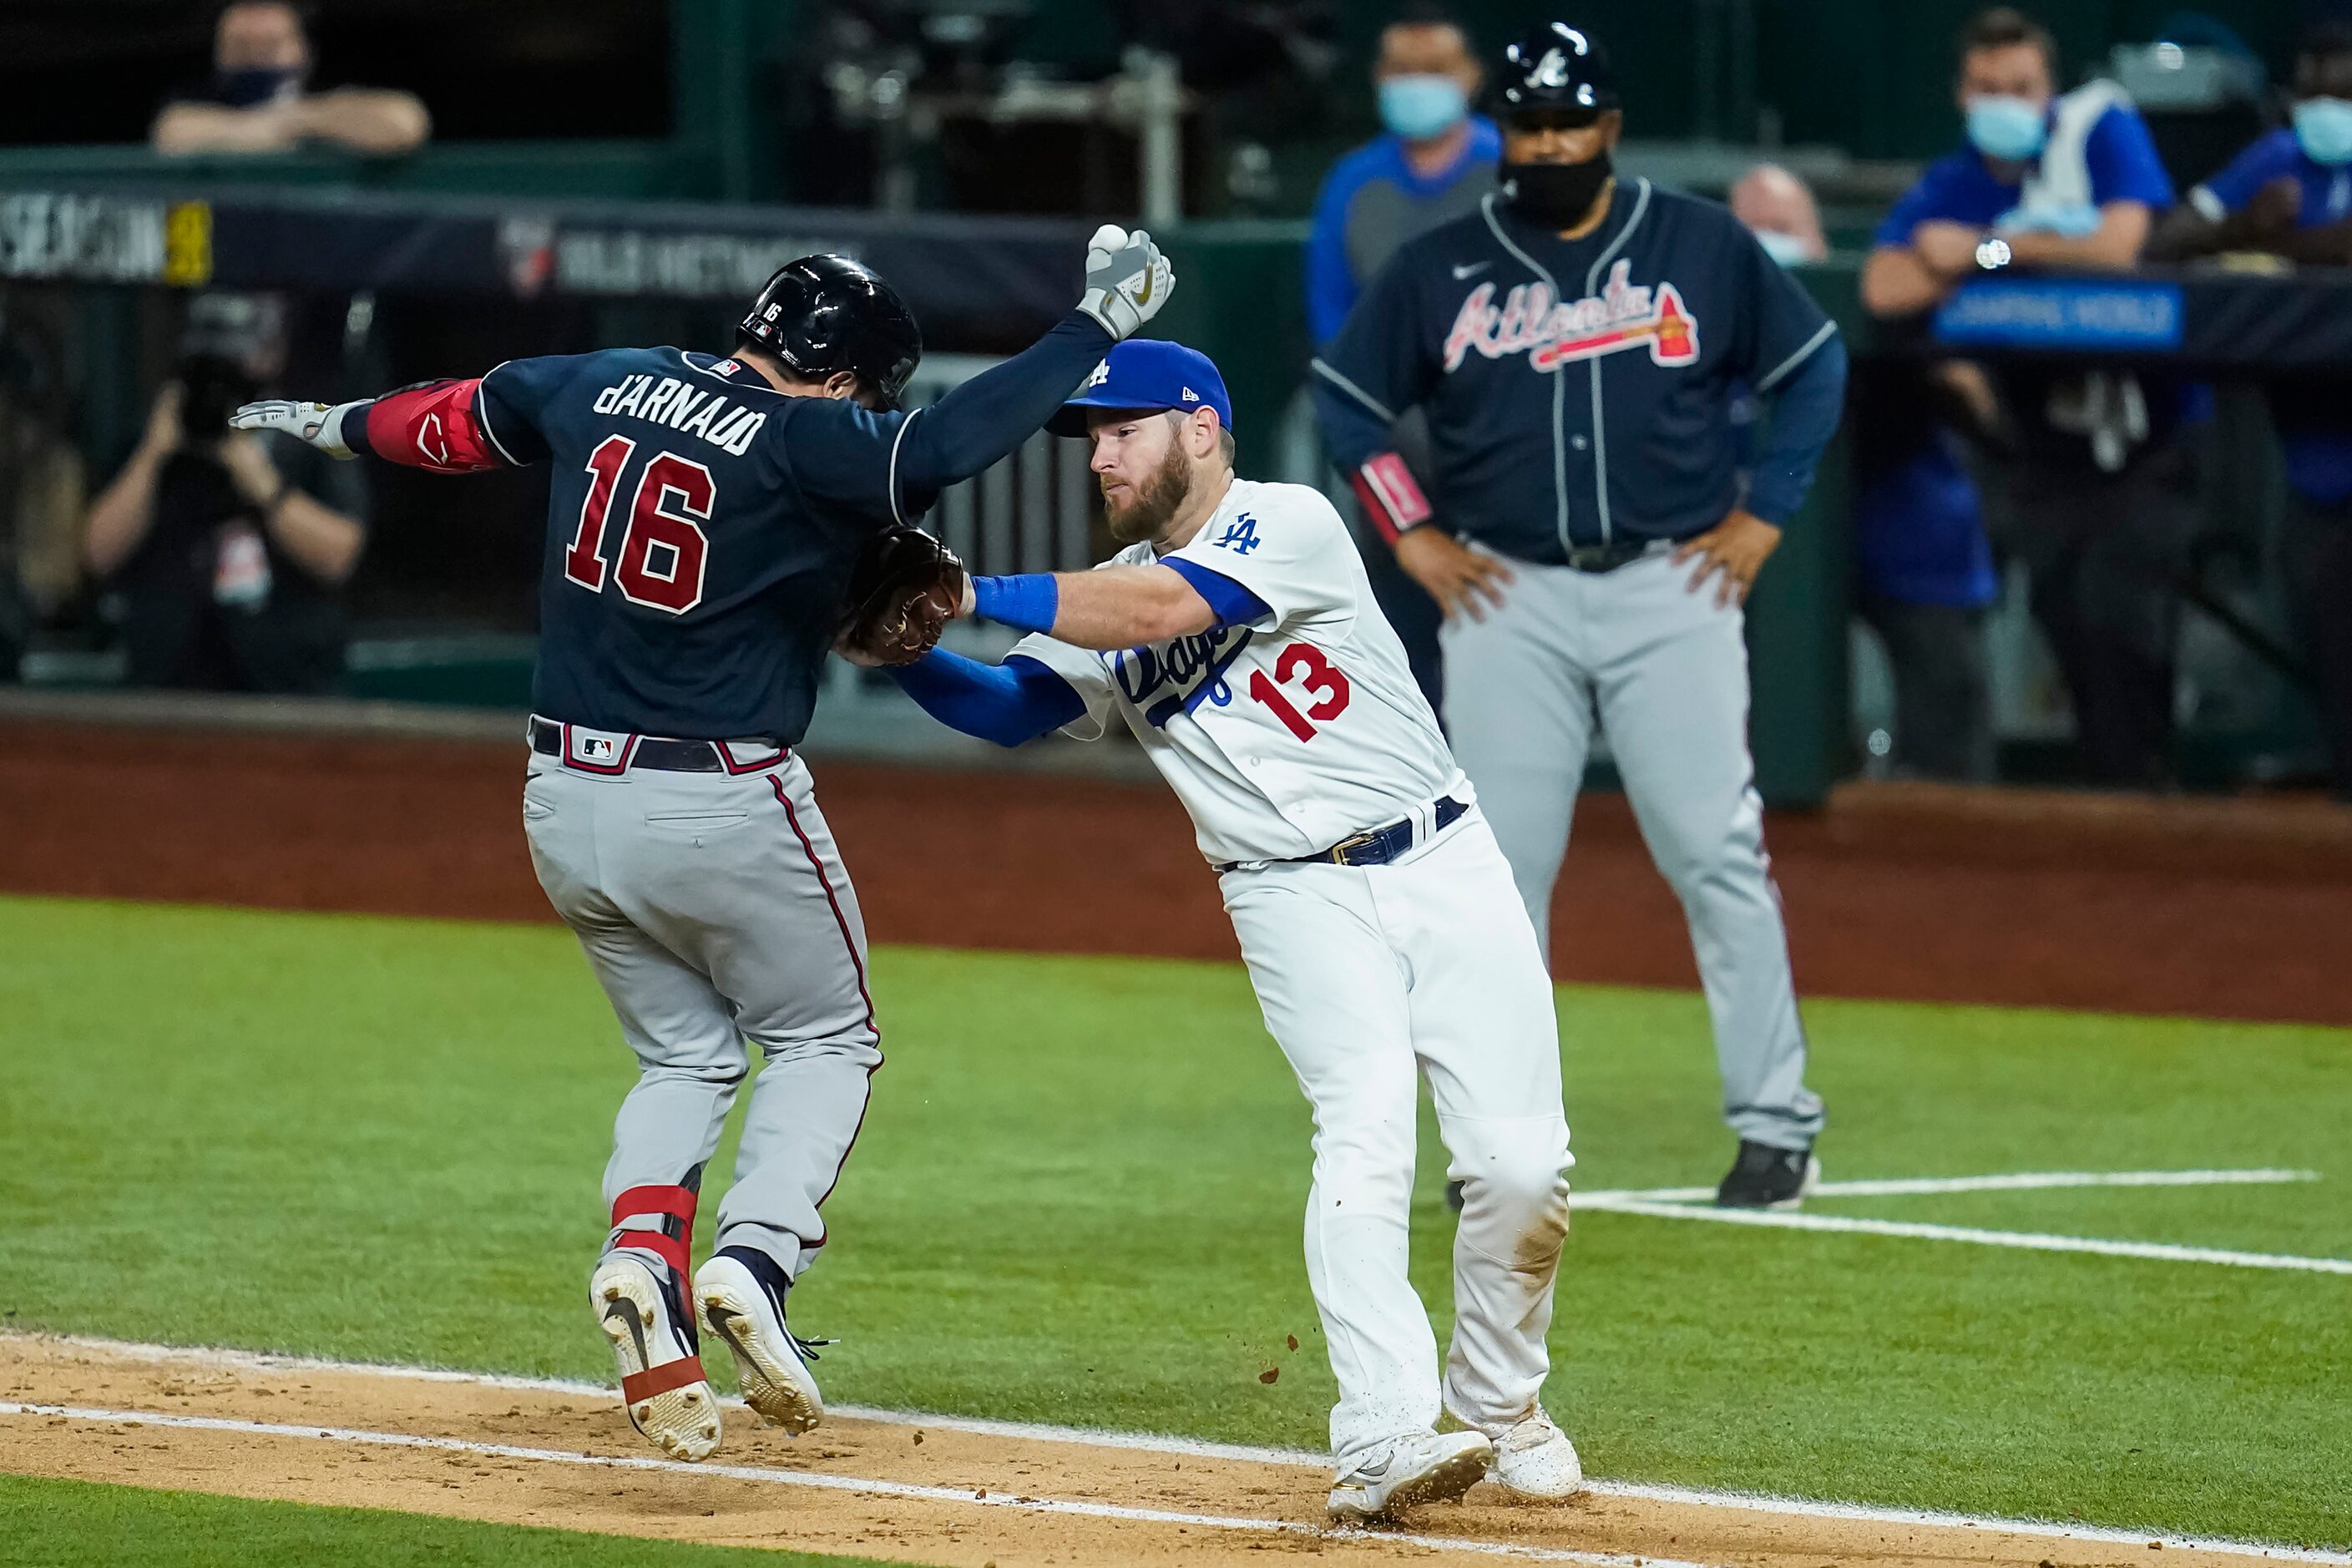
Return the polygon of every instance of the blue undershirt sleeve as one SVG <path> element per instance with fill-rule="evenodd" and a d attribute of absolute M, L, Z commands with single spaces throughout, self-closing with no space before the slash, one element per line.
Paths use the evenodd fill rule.
<path fill-rule="evenodd" d="M 1776 388 L 1771 397 L 1769 436 L 1755 469 L 1747 510 L 1768 522 L 1782 526 L 1798 510 L 1811 485 L 1816 468 L 1842 417 L 1848 358 L 1842 341 L 1833 336 L 1822 343 Z"/>
<path fill-rule="evenodd" d="M 914 663 L 889 669 L 900 687 L 931 717 L 962 732 L 1011 748 L 1078 720 L 1085 712 L 1085 702 L 1076 689 L 1040 661 L 1015 653 L 1000 665 L 988 665 L 936 647 Z"/>
<path fill-rule="evenodd" d="M 1218 626 L 1249 626 L 1271 619 L 1273 612 L 1258 595 L 1236 581 L 1192 561 L 1171 557 L 1160 563 L 1180 574 L 1200 595 L 1216 615 Z"/>

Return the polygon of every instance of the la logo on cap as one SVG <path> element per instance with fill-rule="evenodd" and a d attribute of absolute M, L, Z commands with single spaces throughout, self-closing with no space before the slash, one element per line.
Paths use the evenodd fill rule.
<path fill-rule="evenodd" d="M 1085 384 L 1084 390 L 1105 384 L 1109 377 L 1109 368 L 1107 359 L 1099 363 Z"/>

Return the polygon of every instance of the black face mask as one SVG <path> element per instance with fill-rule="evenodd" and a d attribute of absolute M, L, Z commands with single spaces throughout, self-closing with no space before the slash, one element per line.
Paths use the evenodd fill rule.
<path fill-rule="evenodd" d="M 215 97 L 226 107 L 244 109 L 268 103 L 302 81 L 304 74 L 300 68 L 256 68 L 215 71 L 214 83 Z"/>
<path fill-rule="evenodd" d="M 1590 160 L 1572 163 L 1504 163 L 1499 176 L 1512 188 L 1511 205 L 1515 212 L 1535 225 L 1555 231 L 1572 227 L 1591 212 L 1592 205 L 1614 171 L 1610 152 L 1605 149 Z"/>

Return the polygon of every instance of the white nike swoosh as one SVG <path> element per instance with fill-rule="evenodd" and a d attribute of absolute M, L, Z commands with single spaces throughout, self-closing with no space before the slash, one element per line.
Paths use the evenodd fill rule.
<path fill-rule="evenodd" d="M 1483 261 L 1466 266 L 1455 266 L 1452 268 L 1453 277 L 1457 280 L 1465 280 L 1491 265 L 1491 261 Z"/>

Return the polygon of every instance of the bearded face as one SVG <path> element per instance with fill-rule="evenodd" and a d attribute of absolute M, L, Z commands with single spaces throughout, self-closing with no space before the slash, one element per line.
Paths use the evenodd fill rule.
<path fill-rule="evenodd" d="M 1139 483 L 1128 483 L 1108 473 L 1098 476 L 1103 492 L 1108 528 L 1114 541 L 1125 545 L 1153 539 L 1167 529 L 1190 498 L 1192 483 L 1192 466 L 1181 442 L 1171 437 L 1160 463 Z"/>

